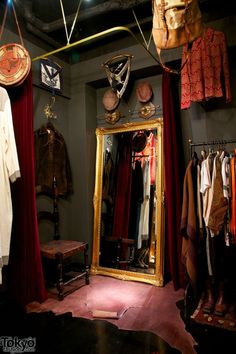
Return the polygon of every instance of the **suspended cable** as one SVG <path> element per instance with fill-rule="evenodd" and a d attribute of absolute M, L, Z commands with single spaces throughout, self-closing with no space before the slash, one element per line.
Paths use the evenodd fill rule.
<path fill-rule="evenodd" d="M 65 13 L 64 9 L 63 2 L 64 1 L 60 0 L 61 11 L 62 13 L 63 21 L 65 29 L 67 41 L 67 45 L 71 44 L 70 43 L 70 41 L 74 28 L 76 22 L 79 14 L 79 9 L 80 11 L 81 4 L 83 0 L 80 0 L 78 6 L 75 17 L 73 23 L 71 27 L 70 33 L 68 36 L 68 30 L 66 20 Z"/>

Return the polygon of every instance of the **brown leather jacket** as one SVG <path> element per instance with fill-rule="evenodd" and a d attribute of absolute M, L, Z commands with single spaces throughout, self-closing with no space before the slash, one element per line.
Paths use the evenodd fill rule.
<path fill-rule="evenodd" d="M 55 176 L 57 187 L 58 196 L 66 197 L 68 194 L 72 193 L 72 180 L 71 169 L 66 146 L 63 136 L 57 131 L 51 123 L 47 123 L 47 125 L 40 128 L 34 132 L 35 158 L 35 178 L 36 192 L 45 192 L 53 195 L 53 181 Z"/>

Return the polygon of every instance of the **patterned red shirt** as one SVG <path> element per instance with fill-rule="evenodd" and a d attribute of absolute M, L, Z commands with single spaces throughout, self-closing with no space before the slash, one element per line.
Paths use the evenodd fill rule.
<path fill-rule="evenodd" d="M 189 57 L 181 72 L 181 109 L 186 109 L 190 107 L 191 101 L 199 102 L 208 100 L 214 97 L 221 97 L 226 96 L 226 102 L 231 102 L 231 95 L 229 75 L 229 68 L 227 48 L 225 34 L 222 32 L 207 28 L 204 33 L 204 36 L 196 39 L 193 43 L 189 53 Z M 185 62 L 187 54 L 187 45 L 183 47 L 182 62 L 183 64 Z"/>

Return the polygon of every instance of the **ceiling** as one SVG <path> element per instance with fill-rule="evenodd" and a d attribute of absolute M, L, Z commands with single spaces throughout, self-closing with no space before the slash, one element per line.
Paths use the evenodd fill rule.
<path fill-rule="evenodd" d="M 137 19 L 142 30 L 145 34 L 151 33 L 152 25 L 152 7 L 151 0 L 62 0 L 67 27 L 69 35 L 79 4 L 81 5 L 79 10 L 78 17 L 71 35 L 70 43 L 73 43 L 116 26 L 121 26 L 128 27 L 136 35 L 141 39 L 140 31 L 136 21 Z M 14 2 L 15 7 L 19 23 L 24 37 L 39 45 L 47 51 L 50 51 L 65 46 L 67 43 L 66 33 L 61 8 L 60 0 L 9 0 Z M 105 50 L 105 47 L 114 46 L 114 40 L 131 37 L 126 31 L 115 31 L 108 35 L 103 35 L 98 38 L 87 41 L 63 53 L 64 57 L 67 61 L 74 62 L 96 55 L 96 50 Z M 199 0 L 199 5 L 205 20 L 210 20 L 222 17 L 235 11 L 235 4 L 230 3 L 225 6 L 222 0 Z M 13 17 L 8 15 L 6 26 L 16 28 Z M 0 4 L 3 8 L 8 0 L 0 0 Z"/>

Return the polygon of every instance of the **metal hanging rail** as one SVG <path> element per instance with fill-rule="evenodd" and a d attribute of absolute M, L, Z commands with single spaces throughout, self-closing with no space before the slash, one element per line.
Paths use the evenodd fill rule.
<path fill-rule="evenodd" d="M 193 143 L 191 139 L 189 139 L 188 144 L 189 142 L 189 147 L 190 159 L 192 156 L 192 149 L 197 146 L 207 146 L 220 145 L 224 145 L 232 143 L 236 143 L 236 139 L 230 139 L 226 140 L 222 139 L 204 142 L 199 142 Z"/>
<path fill-rule="evenodd" d="M 48 57 L 58 53 L 62 51 L 67 50 L 79 45 L 104 36 L 117 31 L 122 31 L 127 32 L 135 39 L 137 43 L 141 45 L 146 51 L 159 65 L 161 64 L 158 59 L 154 56 L 142 42 L 140 42 L 133 32 L 127 27 L 119 26 L 118 26 L 103 31 L 90 36 L 84 38 L 80 40 L 70 44 L 68 44 L 62 47 L 47 53 L 45 53 L 32 59 L 32 63 L 40 59 Z"/>

